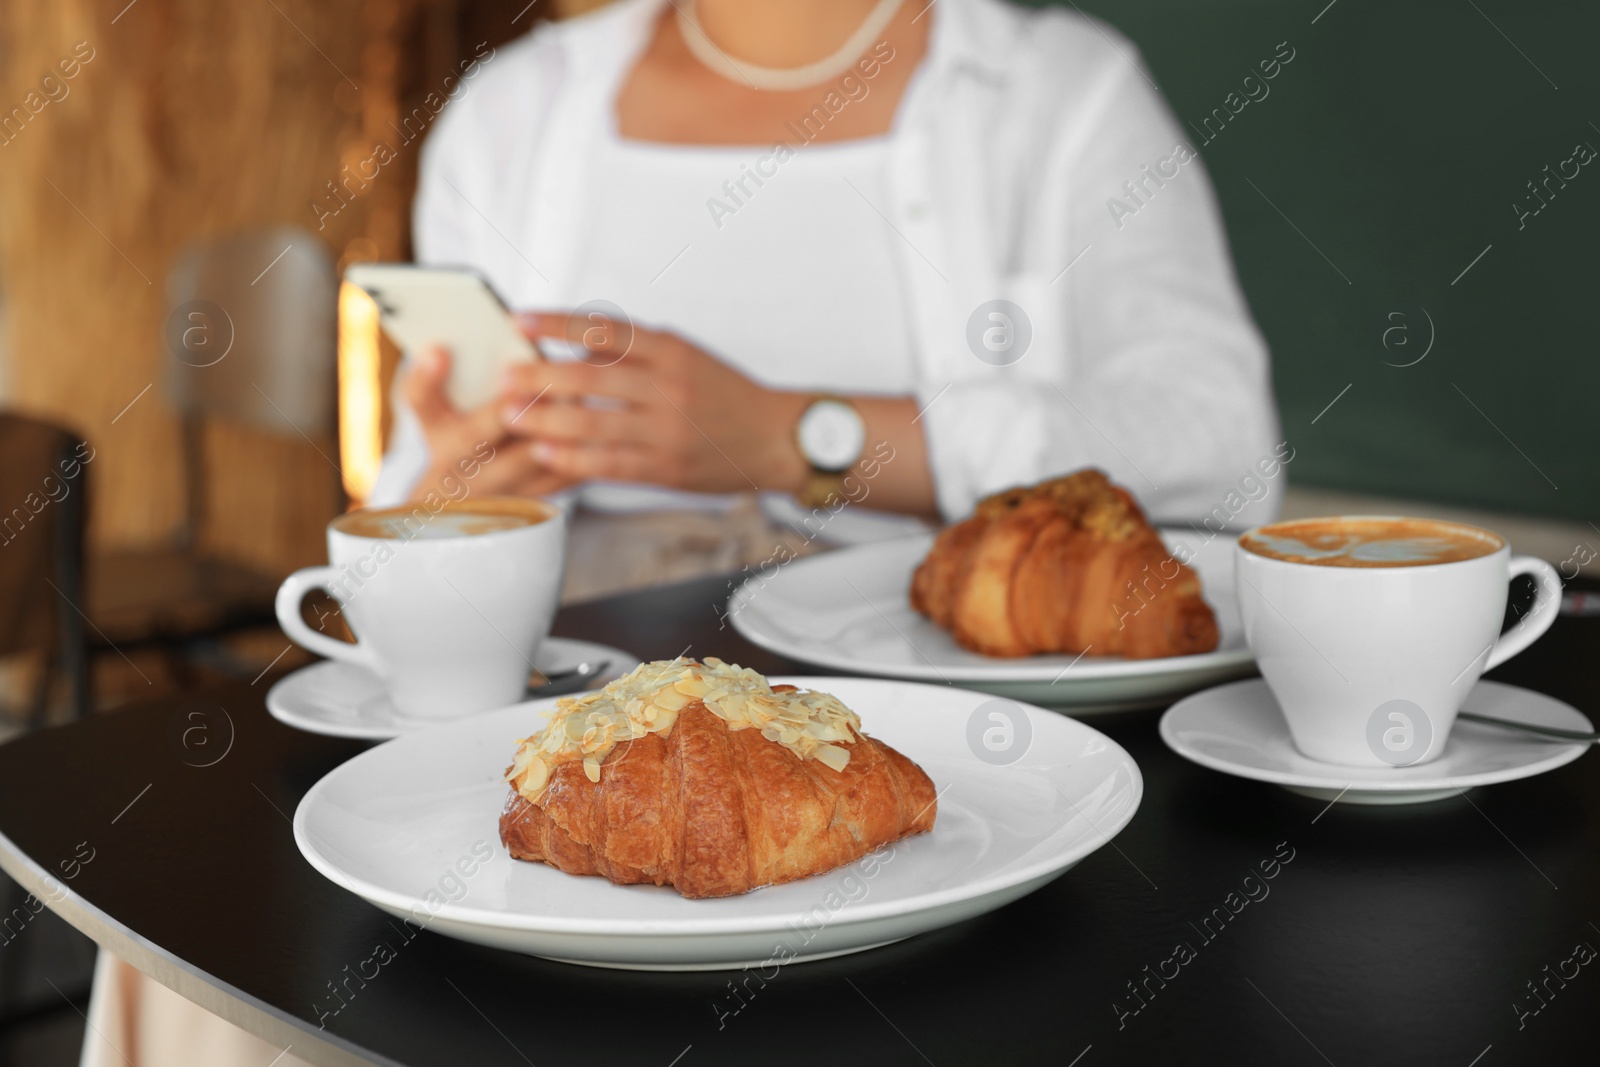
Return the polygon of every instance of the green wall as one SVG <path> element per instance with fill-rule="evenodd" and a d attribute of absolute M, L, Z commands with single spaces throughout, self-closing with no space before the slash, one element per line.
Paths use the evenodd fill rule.
<path fill-rule="evenodd" d="M 1217 187 L 1242 282 L 1273 351 L 1275 382 L 1297 482 L 1600 522 L 1600 360 L 1596 360 L 1596 237 L 1600 232 L 1600 157 L 1580 169 L 1539 213 L 1520 220 L 1512 205 L 1539 206 L 1525 184 L 1568 160 L 1579 142 L 1600 150 L 1600 4 L 1516 4 L 1508 0 L 1358 0 L 1275 2 L 1229 0 L 1097 0 L 1081 8 L 1110 22 L 1136 41 L 1182 124 L 1198 126 L 1284 40 L 1296 51 L 1263 98 L 1244 107 L 1201 151 Z"/>

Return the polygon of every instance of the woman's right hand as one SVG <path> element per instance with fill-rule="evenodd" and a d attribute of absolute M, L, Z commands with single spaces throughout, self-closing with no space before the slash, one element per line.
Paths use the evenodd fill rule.
<path fill-rule="evenodd" d="M 448 350 L 434 346 L 421 350 L 402 382 L 403 393 L 419 421 L 429 452 L 429 466 L 412 491 L 412 499 L 419 499 L 434 491 L 453 499 L 459 497 L 463 483 L 478 494 L 535 497 L 551 494 L 576 484 L 572 479 L 549 472 L 533 456 L 525 441 L 507 434 L 500 410 L 504 400 L 499 397 L 478 408 L 464 412 L 454 406 L 446 390 L 452 360 Z"/>

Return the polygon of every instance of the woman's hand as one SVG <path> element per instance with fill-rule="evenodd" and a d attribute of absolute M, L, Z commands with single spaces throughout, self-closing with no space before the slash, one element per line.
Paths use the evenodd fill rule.
<path fill-rule="evenodd" d="M 419 499 L 434 491 L 453 499 L 459 496 L 461 484 L 468 483 L 473 492 L 490 495 L 543 496 L 568 487 L 574 482 L 543 467 L 520 439 L 509 438 L 500 415 L 501 402 L 497 400 L 465 413 L 454 407 L 445 390 L 452 359 L 447 351 L 436 346 L 421 351 L 401 386 L 420 423 L 431 456 L 428 468 L 413 490 L 413 499 Z"/>
<path fill-rule="evenodd" d="M 711 493 L 758 490 L 796 491 L 803 485 L 808 469 L 793 441 L 793 429 L 808 400 L 805 394 L 766 388 L 675 335 L 595 318 L 588 319 L 559 314 L 522 315 L 523 330 L 532 338 L 565 339 L 581 349 L 582 361 L 521 364 L 509 369 L 498 417 L 504 431 L 529 440 L 524 453 L 548 474 L 575 482 L 594 479 L 640 482 Z"/>
<path fill-rule="evenodd" d="M 450 355 L 439 348 L 422 351 L 402 386 L 426 436 L 432 460 L 414 495 L 451 488 L 478 460 L 474 491 L 491 494 L 542 496 L 592 479 L 644 483 L 710 493 L 764 490 L 795 493 L 805 485 L 810 471 L 794 440 L 795 426 L 812 397 L 807 393 L 766 388 L 674 334 L 563 314 L 528 314 L 518 318 L 529 339 L 564 339 L 581 351 L 581 361 L 519 363 L 507 369 L 498 399 L 470 412 L 457 411 L 446 394 Z M 888 510 L 927 515 L 936 510 L 932 480 L 916 402 L 912 397 L 851 397 L 866 423 L 868 445 L 850 501 Z"/>

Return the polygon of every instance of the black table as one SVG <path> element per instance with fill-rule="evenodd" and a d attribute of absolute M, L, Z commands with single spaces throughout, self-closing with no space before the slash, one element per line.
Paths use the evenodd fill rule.
<path fill-rule="evenodd" d="M 727 973 L 654 974 L 592 970 L 476 947 L 424 931 L 405 942 L 388 916 L 319 876 L 297 853 L 288 819 L 307 788 L 365 745 L 301 734 L 270 720 L 262 704 L 266 680 L 154 702 L 0 746 L 0 865 L 91 937 L 196 1002 L 313 1062 L 426 1065 L 635 1063 L 662 1067 L 722 1064 L 1041 1064 L 1089 1067 L 1107 1063 L 1478 1064 L 1592 1062 L 1593 1016 L 1600 997 L 1600 940 L 1600 765 L 1591 755 L 1551 774 L 1409 809 L 1326 806 L 1268 785 L 1228 778 L 1177 759 L 1156 738 L 1156 711 L 1095 717 L 1142 765 L 1147 791 L 1138 814 L 1116 841 L 1043 890 L 993 914 L 875 951 L 788 968 L 735 1001 Z M 802 671 L 720 629 L 716 610 L 728 584 L 717 578 L 565 609 L 556 632 L 621 645 L 646 658 L 716 654 L 770 672 Z M 1553 694 L 1593 715 L 1600 706 L 1600 619 L 1561 618 L 1549 635 L 1494 676 Z M 397 951 L 319 1031 L 317 1009 L 380 941 Z M 1224 923 L 1206 917 L 1231 904 L 1239 910 Z M 1276 877 L 1245 883 L 1266 862 Z"/>

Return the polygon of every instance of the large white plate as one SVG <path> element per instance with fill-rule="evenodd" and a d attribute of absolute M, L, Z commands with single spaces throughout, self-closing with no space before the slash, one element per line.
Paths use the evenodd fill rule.
<path fill-rule="evenodd" d="M 1205 537 L 1192 531 L 1162 530 L 1169 549 L 1186 546 L 1221 630 L 1218 649 L 1198 655 L 1141 660 L 1094 656 L 1044 655 L 1014 659 L 992 658 L 963 649 L 942 629 L 909 606 L 911 575 L 932 544 L 932 534 L 846 548 L 793 561 L 770 576 L 754 575 L 738 588 L 729 603 L 729 622 L 750 641 L 790 658 L 848 672 L 959 685 L 1078 713 L 1161 705 L 1190 692 L 1253 671 L 1253 659 L 1245 643 L 1234 591 L 1232 536 Z"/>
<path fill-rule="evenodd" d="M 294 817 L 295 840 L 317 871 L 390 913 L 462 940 L 571 962 L 643 969 L 712 969 L 830 956 L 874 947 L 991 911 L 1054 879 L 1114 836 L 1134 815 L 1142 794 L 1142 779 L 1134 760 L 1115 742 L 1082 723 L 1021 704 L 959 689 L 855 678 L 774 678 L 833 693 L 860 714 L 865 730 L 919 762 L 940 790 L 934 830 L 896 843 L 878 857 L 814 877 L 729 898 L 688 901 L 669 888 L 613 885 L 603 879 L 568 875 L 546 865 L 512 860 L 498 842 L 497 819 L 508 790 L 501 779 L 516 741 L 540 726 L 539 703 L 489 712 L 387 742 L 335 768 L 306 794 Z M 1004 725 L 987 717 L 994 710 L 1012 716 L 1010 765 L 980 760 L 985 729 L 1000 743 Z"/>

